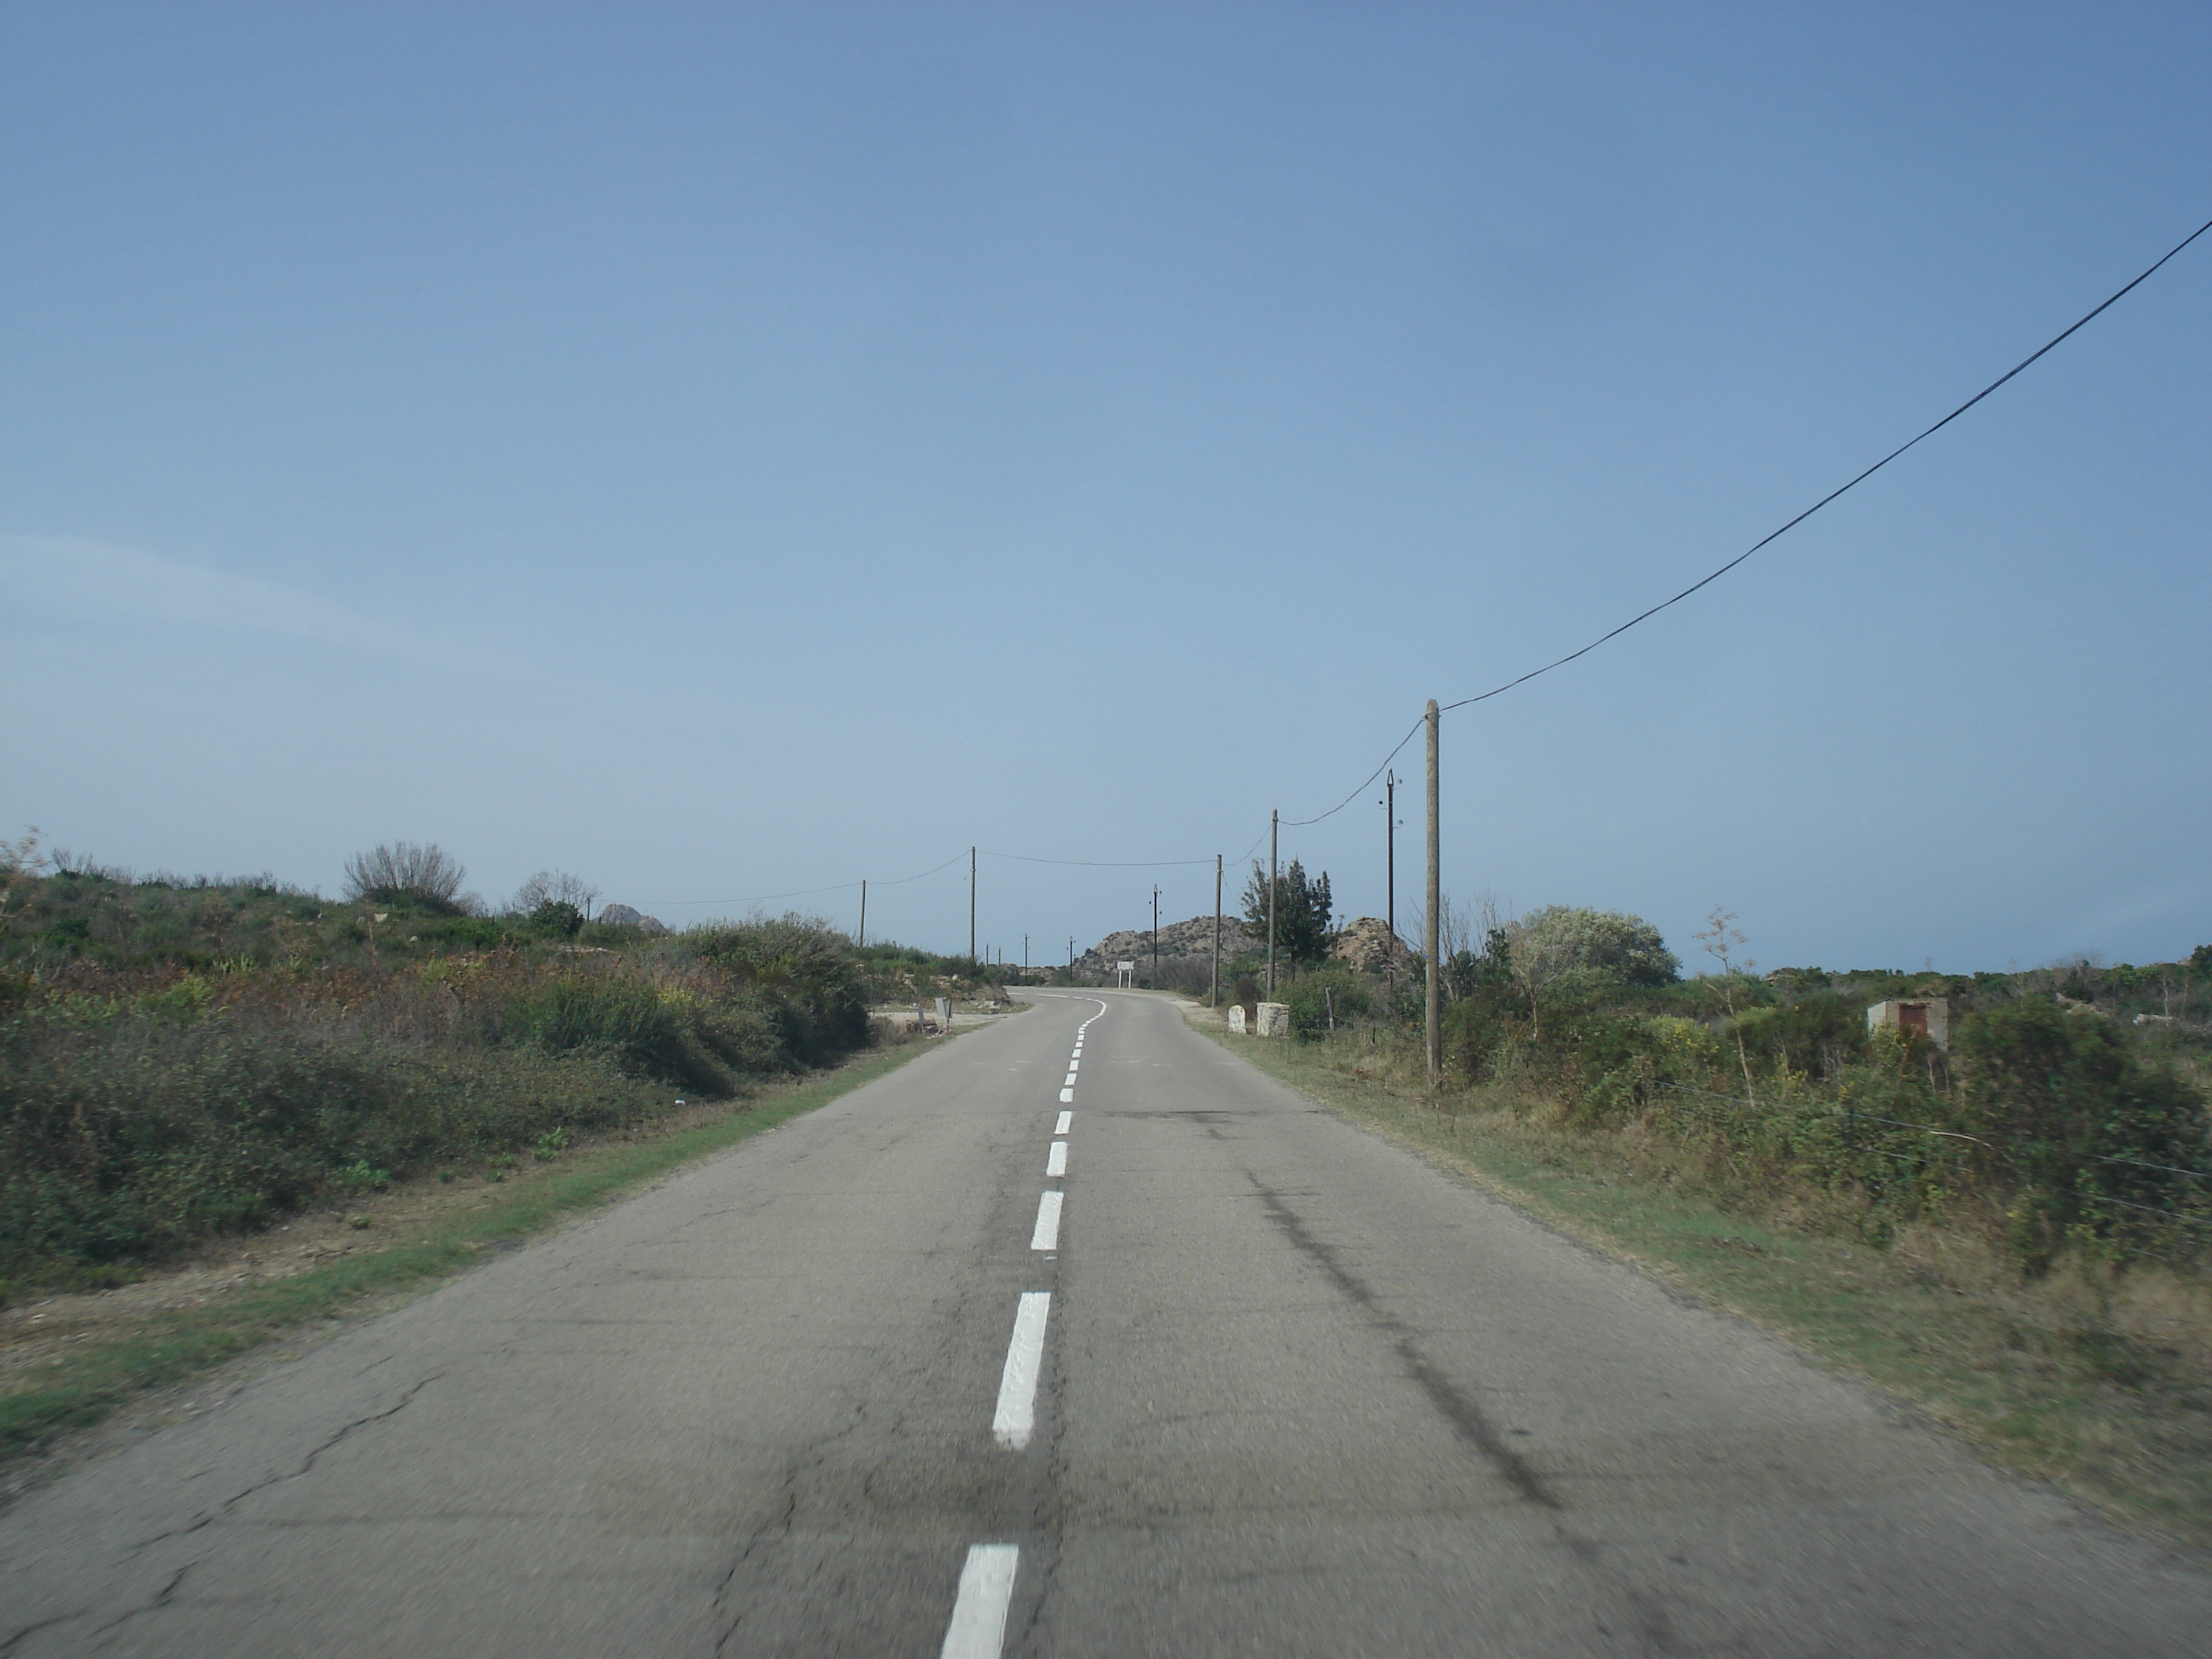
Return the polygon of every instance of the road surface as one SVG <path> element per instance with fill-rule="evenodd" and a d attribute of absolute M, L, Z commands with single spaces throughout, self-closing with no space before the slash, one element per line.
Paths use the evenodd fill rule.
<path fill-rule="evenodd" d="M 1148 996 L 1058 995 L 335 1340 L 0 1516 L 0 1655 L 237 1656 L 1229 1655 L 2182 1656 L 2212 1651 L 2212 1576 L 1974 1460 L 1734 1321 L 1687 1305 L 1282 1089 Z"/>

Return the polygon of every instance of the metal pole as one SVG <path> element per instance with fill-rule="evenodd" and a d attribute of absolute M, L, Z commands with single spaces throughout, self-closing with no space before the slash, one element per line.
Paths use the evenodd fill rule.
<path fill-rule="evenodd" d="M 971 845 L 970 871 L 969 957 L 972 964 L 975 960 L 975 896 L 976 877 L 976 849 Z"/>
<path fill-rule="evenodd" d="M 1440 1082 L 1442 1066 L 1441 1009 L 1442 904 L 1440 871 L 1439 746 L 1440 714 L 1437 703 L 1432 698 L 1426 704 L 1426 905 L 1425 1047 L 1427 1075 L 1431 1089 Z"/>
<path fill-rule="evenodd" d="M 860 891 L 859 931 L 855 947 L 865 947 L 866 920 L 867 883 L 864 878 L 860 884 Z"/>
<path fill-rule="evenodd" d="M 1218 852 L 1216 864 L 1216 901 L 1212 943 L 1212 980 L 1209 1006 L 1218 1009 L 1222 918 L 1223 857 Z"/>
<path fill-rule="evenodd" d="M 1276 904 L 1279 821 L 1279 815 L 1278 810 L 1271 811 L 1269 876 L 1267 898 L 1267 985 L 1268 996 L 1272 1000 L 1275 989 Z"/>
<path fill-rule="evenodd" d="M 1158 908 L 1159 889 L 1156 883 L 1152 894 L 1152 988 L 1159 989 L 1158 954 Z"/>

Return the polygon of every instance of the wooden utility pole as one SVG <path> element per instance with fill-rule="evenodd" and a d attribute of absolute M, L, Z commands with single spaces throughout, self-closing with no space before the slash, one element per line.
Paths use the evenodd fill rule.
<path fill-rule="evenodd" d="M 1386 923 L 1394 963 L 1396 938 L 1395 926 L 1395 772 L 1386 772 L 1386 796 L 1383 804 L 1386 809 Z"/>
<path fill-rule="evenodd" d="M 969 945 L 969 957 L 971 963 L 975 962 L 976 951 L 975 931 L 976 848 L 971 845 L 970 867 Z"/>
<path fill-rule="evenodd" d="M 867 881 L 864 878 L 860 883 L 859 931 L 856 940 L 856 947 L 865 947 Z"/>
<path fill-rule="evenodd" d="M 1279 810 L 1271 811 L 1269 876 L 1267 898 L 1267 985 L 1268 996 L 1272 1000 L 1275 990 L 1276 914 L 1279 817 Z"/>
<path fill-rule="evenodd" d="M 1218 1008 L 1222 924 L 1223 855 L 1218 853 L 1216 862 L 1216 901 L 1212 940 L 1212 979 L 1209 1006 Z"/>
<path fill-rule="evenodd" d="M 1442 900 L 1440 871 L 1439 756 L 1440 715 L 1437 703 L 1432 698 L 1426 704 L 1426 866 L 1425 945 L 1427 957 L 1425 980 L 1425 1046 L 1427 1078 L 1431 1089 L 1439 1084 L 1442 1068 L 1441 1001 L 1442 951 Z"/>
<path fill-rule="evenodd" d="M 1152 891 L 1152 987 L 1155 989 L 1159 988 L 1158 961 L 1158 913 L 1159 887 L 1156 883 Z"/>

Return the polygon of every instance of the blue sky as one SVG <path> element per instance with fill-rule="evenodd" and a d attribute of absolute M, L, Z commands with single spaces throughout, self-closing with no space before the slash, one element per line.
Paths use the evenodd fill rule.
<path fill-rule="evenodd" d="M 736 900 L 871 878 L 871 933 L 965 945 L 965 865 L 890 888 L 969 847 L 1066 860 L 1229 860 L 1344 798 L 1418 716 L 1576 647 L 1730 556 L 1964 398 L 2212 216 L 2212 15 L 2192 7 L 11 6 L 0 17 L 0 813 L 82 853 L 148 870 L 260 871 L 334 890 L 348 852 L 395 837 L 441 842 L 495 901 L 547 866 L 681 922 Z M 1568 670 L 1444 721 L 1444 872 L 1454 896 L 1632 909 L 1683 950 L 1712 904 L 1732 908 L 1762 964 L 2023 967 L 2081 949 L 2151 961 L 2212 939 L 2207 843 L 2212 237 L 2002 392 L 1722 582 Z M 1048 960 L 1112 928 L 1211 908 L 1211 865 L 1104 870 L 983 860 L 981 939 Z M 1331 877 L 1348 913 L 1382 908 L 1380 789 L 1283 845 Z M 1401 921 L 1417 904 L 1418 787 L 1401 793 Z M 849 923 L 850 890 L 797 902 Z"/>

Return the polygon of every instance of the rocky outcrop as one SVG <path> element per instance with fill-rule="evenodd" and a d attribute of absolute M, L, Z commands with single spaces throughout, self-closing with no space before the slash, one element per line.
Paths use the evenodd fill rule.
<path fill-rule="evenodd" d="M 1360 973 L 1382 974 L 1395 969 L 1402 970 L 1411 952 L 1402 939 L 1395 938 L 1382 918 L 1361 917 L 1346 925 L 1331 945 L 1331 957 Z"/>
<path fill-rule="evenodd" d="M 1148 928 L 1114 932 L 1076 959 L 1077 975 L 1111 975 L 1118 961 L 1139 963 L 1140 973 L 1149 973 L 1152 957 L 1152 935 Z M 1164 973 L 1173 963 L 1211 963 L 1214 918 L 1209 914 L 1182 921 L 1163 924 L 1158 931 L 1159 957 Z M 1222 920 L 1221 958 L 1224 967 L 1239 953 L 1264 949 L 1264 940 L 1254 941 L 1238 919 L 1224 915 Z"/>
<path fill-rule="evenodd" d="M 669 931 L 664 924 L 626 904 L 611 903 L 601 908 L 593 920 L 603 925 L 638 929 L 648 934 L 662 934 Z"/>

